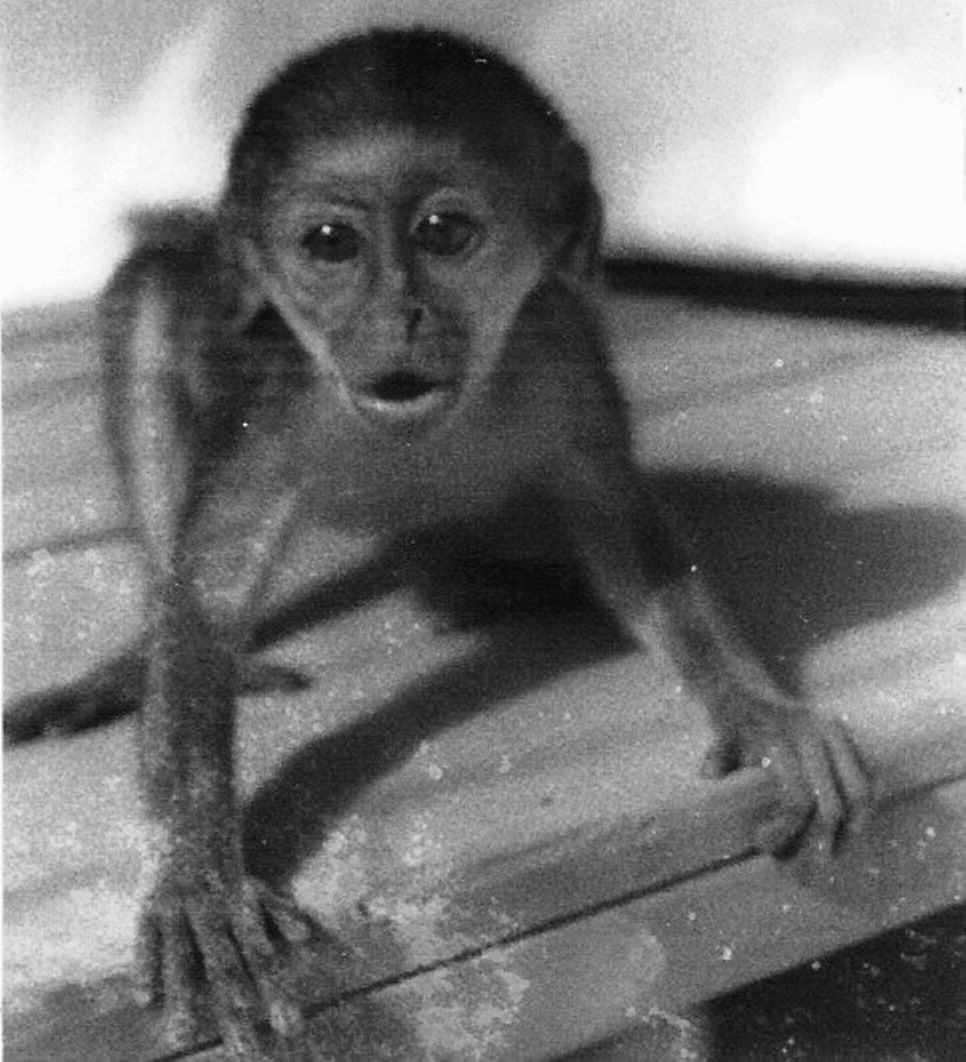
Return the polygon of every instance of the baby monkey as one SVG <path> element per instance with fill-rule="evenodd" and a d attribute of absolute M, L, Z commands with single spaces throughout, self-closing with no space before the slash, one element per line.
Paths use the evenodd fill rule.
<path fill-rule="evenodd" d="M 816 833 L 828 845 L 869 801 L 870 782 L 839 722 L 815 716 L 782 690 L 720 614 L 633 462 L 628 418 L 611 368 L 594 297 L 601 213 L 586 153 L 555 109 L 521 73 L 492 52 L 442 32 L 372 31 L 337 41 L 294 61 L 254 99 L 232 149 L 225 191 L 215 212 L 158 214 L 109 285 L 102 302 L 108 432 L 148 569 L 148 629 L 140 650 L 82 683 L 12 711 L 7 734 L 22 739 L 46 728 L 75 729 L 134 695 L 139 698 L 142 793 L 153 842 L 153 881 L 139 924 L 139 965 L 147 996 L 163 1004 L 175 1037 L 191 1036 L 200 1000 L 208 999 L 229 1047 L 242 1057 L 256 1057 L 266 1022 L 284 1039 L 299 1027 L 299 1006 L 285 987 L 286 955 L 306 940 L 311 923 L 288 896 L 245 874 L 233 777 L 233 718 L 259 602 L 292 530 L 306 521 L 375 534 L 419 572 L 451 571 L 453 552 L 476 559 L 506 548 L 524 513 L 538 512 L 548 528 L 547 555 L 564 548 L 599 602 L 653 655 L 667 655 L 706 703 L 717 739 L 707 761 L 712 774 L 764 763 L 782 776 L 788 803 L 759 839 L 763 851 L 784 852 Z"/>

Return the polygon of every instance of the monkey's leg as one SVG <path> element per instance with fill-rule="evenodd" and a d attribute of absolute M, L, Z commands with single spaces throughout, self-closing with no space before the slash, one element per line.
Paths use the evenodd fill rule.
<path fill-rule="evenodd" d="M 654 500 L 646 496 L 632 470 L 583 460 L 570 471 L 562 493 L 575 543 L 597 593 L 628 632 L 651 652 L 667 659 L 704 700 L 716 739 L 706 761 L 706 773 L 720 774 L 745 766 L 764 766 L 778 773 L 783 782 L 784 802 L 758 831 L 757 846 L 772 853 L 788 853 L 807 838 L 821 850 L 830 851 L 844 830 L 861 827 L 872 799 L 872 784 L 849 734 L 839 720 L 817 715 L 777 686 L 766 667 L 720 612 L 692 563 L 678 564 L 670 581 L 648 568 L 647 549 L 664 556 L 685 555 Z"/>

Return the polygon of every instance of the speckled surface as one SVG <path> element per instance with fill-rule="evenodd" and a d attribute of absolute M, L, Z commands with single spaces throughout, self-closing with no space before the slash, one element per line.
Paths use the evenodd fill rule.
<path fill-rule="evenodd" d="M 405 981 L 323 1020 L 345 1057 L 519 1058 L 564 1053 L 647 1020 L 651 1035 L 679 1050 L 704 1049 L 686 1006 L 808 957 L 811 933 L 820 952 L 956 901 L 964 892 L 964 788 L 952 784 L 965 722 L 962 572 L 966 496 L 961 471 L 965 395 L 960 339 L 945 334 L 706 309 L 675 300 L 614 298 L 613 329 L 639 422 L 640 447 L 698 535 L 703 558 L 748 629 L 781 666 L 799 667 L 824 710 L 847 712 L 865 749 L 884 758 L 899 789 L 923 776 L 950 783 L 898 808 L 843 869 L 837 887 L 754 860 L 705 877 Z M 241 712 L 240 749 L 252 855 L 264 873 L 294 876 L 299 893 L 360 956 L 334 974 L 353 982 L 359 966 L 398 972 L 461 953 L 541 896 L 486 910 L 472 882 L 501 881 L 496 870 L 542 843 L 624 813 L 677 822 L 715 804 L 717 787 L 693 782 L 706 734 L 698 708 L 590 615 L 515 621 L 482 635 L 439 634 L 402 594 L 368 603 L 348 585 L 346 614 L 333 616 L 317 601 L 280 629 L 268 653 L 314 679 L 307 693 L 247 699 Z M 5 774 L 5 984 L 9 1042 L 23 1058 L 138 1057 L 152 1030 L 128 1004 L 126 976 L 141 866 L 131 724 L 129 720 L 68 741 L 52 741 L 8 753 Z M 6 680 L 7 696 L 70 678 L 136 631 L 140 592 L 136 560 L 118 525 L 116 502 L 96 432 L 89 321 L 83 311 L 59 327 L 8 332 L 5 354 Z M 277 595 L 351 569 L 364 554 L 359 543 L 305 539 L 293 553 Z M 935 750 L 936 774 L 903 748 Z M 754 913 L 773 949 L 755 948 Z"/>

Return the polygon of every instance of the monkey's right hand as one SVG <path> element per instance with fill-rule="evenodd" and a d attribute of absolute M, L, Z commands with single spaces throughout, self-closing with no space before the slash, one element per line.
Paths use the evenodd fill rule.
<path fill-rule="evenodd" d="M 297 1046 L 304 1025 L 296 991 L 286 971 L 295 950 L 305 947 L 318 930 L 314 922 L 288 894 L 272 890 L 257 879 L 222 870 L 211 863 L 189 869 L 170 858 L 159 874 L 142 910 L 138 939 L 139 994 L 144 1004 L 160 1003 L 164 1010 L 164 1032 L 172 1046 L 187 1048 L 203 1033 L 206 1015 L 212 1016 L 231 1056 L 244 1060 L 277 1058 L 281 1045 Z"/>

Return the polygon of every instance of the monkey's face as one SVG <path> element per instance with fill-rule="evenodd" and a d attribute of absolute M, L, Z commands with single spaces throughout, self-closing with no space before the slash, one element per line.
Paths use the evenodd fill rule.
<path fill-rule="evenodd" d="M 327 142 L 305 147 L 275 180 L 256 235 L 246 247 L 249 270 L 258 298 L 272 303 L 347 408 L 373 429 L 416 434 L 445 423 L 452 411 L 477 395 L 491 372 L 526 299 L 547 273 L 560 241 L 536 221 L 526 175 L 512 177 L 469 158 L 457 142 L 387 131 L 336 144 Z"/>

